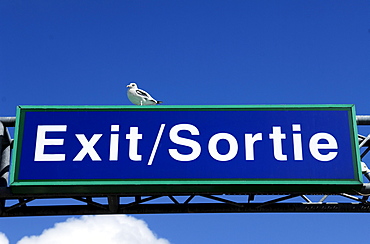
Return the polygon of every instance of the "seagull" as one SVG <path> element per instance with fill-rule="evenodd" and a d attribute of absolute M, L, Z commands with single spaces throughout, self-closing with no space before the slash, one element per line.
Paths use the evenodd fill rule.
<path fill-rule="evenodd" d="M 162 103 L 162 101 L 158 101 L 151 97 L 150 94 L 145 91 L 138 88 L 136 83 L 130 83 L 130 84 L 126 86 L 130 89 L 127 90 L 127 95 L 129 100 L 134 104 L 142 106 L 143 105 L 154 105 Z"/>

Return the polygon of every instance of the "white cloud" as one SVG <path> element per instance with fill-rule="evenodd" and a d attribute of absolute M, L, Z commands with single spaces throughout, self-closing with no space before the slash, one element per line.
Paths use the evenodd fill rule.
<path fill-rule="evenodd" d="M 9 242 L 5 234 L 0 232 L 0 244 L 9 244 Z"/>
<path fill-rule="evenodd" d="M 99 244 L 103 243 L 118 244 L 169 244 L 168 240 L 161 238 L 157 238 L 154 233 L 150 230 L 145 222 L 130 216 L 122 215 L 111 215 L 107 216 L 84 216 L 80 218 L 69 218 L 64 222 L 55 224 L 54 227 L 43 231 L 43 233 L 39 236 L 23 237 L 17 244 L 63 244 L 68 243 L 70 244 L 79 243 Z"/>

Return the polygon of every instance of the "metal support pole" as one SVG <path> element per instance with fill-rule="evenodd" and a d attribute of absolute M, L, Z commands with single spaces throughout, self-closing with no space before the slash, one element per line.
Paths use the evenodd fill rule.
<path fill-rule="evenodd" d="M 5 127 L 1 121 L 0 122 L 0 188 L 1 186 L 5 186 L 3 180 L 3 168 L 5 168 L 5 166 L 3 166 L 2 154 L 3 150 L 3 143 L 5 143 L 4 137 L 5 131 Z"/>
<path fill-rule="evenodd" d="M 356 118 L 357 125 L 370 125 L 370 116 L 368 115 L 357 115 Z"/>
<path fill-rule="evenodd" d="M 7 128 L 0 122 L 0 158 L 1 156 L 0 165 L 0 186 L 7 186 L 8 181 L 9 169 L 10 165 L 10 161 L 11 141 L 10 136 Z"/>
<path fill-rule="evenodd" d="M 15 125 L 16 117 L 0 117 L 0 121 L 3 125 L 5 127 L 15 127 Z"/>
<path fill-rule="evenodd" d="M 370 170 L 364 162 L 361 162 L 362 172 L 366 178 L 370 181 Z"/>
<path fill-rule="evenodd" d="M 113 213 L 117 213 L 119 208 L 120 203 L 120 199 L 119 197 L 115 195 L 110 195 L 112 196 L 108 196 L 108 201 L 109 211 Z"/>
<path fill-rule="evenodd" d="M 8 181 L 9 172 L 10 158 L 10 151 L 11 143 L 10 136 L 8 130 L 3 123 L 3 122 L 0 121 L 0 187 L 7 187 Z M 5 206 L 5 199 L 1 199 L 3 200 L 0 200 L 0 214 Z"/>
<path fill-rule="evenodd" d="M 2 159 L 2 147 L 4 136 L 3 137 L 5 129 L 5 128 L 2 122 L 0 122 L 0 187 L 6 187 L 7 185 L 7 183 L 3 176 L 5 173 L 4 171 L 3 173 L 3 168 L 4 168 L 2 164 L 3 160 Z M 0 202 L 0 213 L 1 215 L 5 206 L 5 199 L 1 199 Z"/>

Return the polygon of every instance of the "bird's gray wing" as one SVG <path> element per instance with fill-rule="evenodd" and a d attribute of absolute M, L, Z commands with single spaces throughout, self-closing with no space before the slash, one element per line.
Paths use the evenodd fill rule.
<path fill-rule="evenodd" d="M 144 91 L 139 89 L 137 89 L 136 92 L 138 95 L 146 97 L 150 97 L 150 95 Z"/>

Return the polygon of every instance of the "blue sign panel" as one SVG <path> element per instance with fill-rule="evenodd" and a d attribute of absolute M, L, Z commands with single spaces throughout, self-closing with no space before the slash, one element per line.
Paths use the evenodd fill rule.
<path fill-rule="evenodd" d="M 203 181 L 207 184 L 220 183 L 244 184 L 265 183 L 293 181 L 306 184 L 360 184 L 358 153 L 354 122 L 354 106 L 347 105 L 335 106 L 321 106 L 165 106 L 147 107 L 37 107 L 23 106 L 18 108 L 16 153 L 14 158 L 12 180 L 12 186 L 56 184 L 111 184 L 198 184 Z"/>

